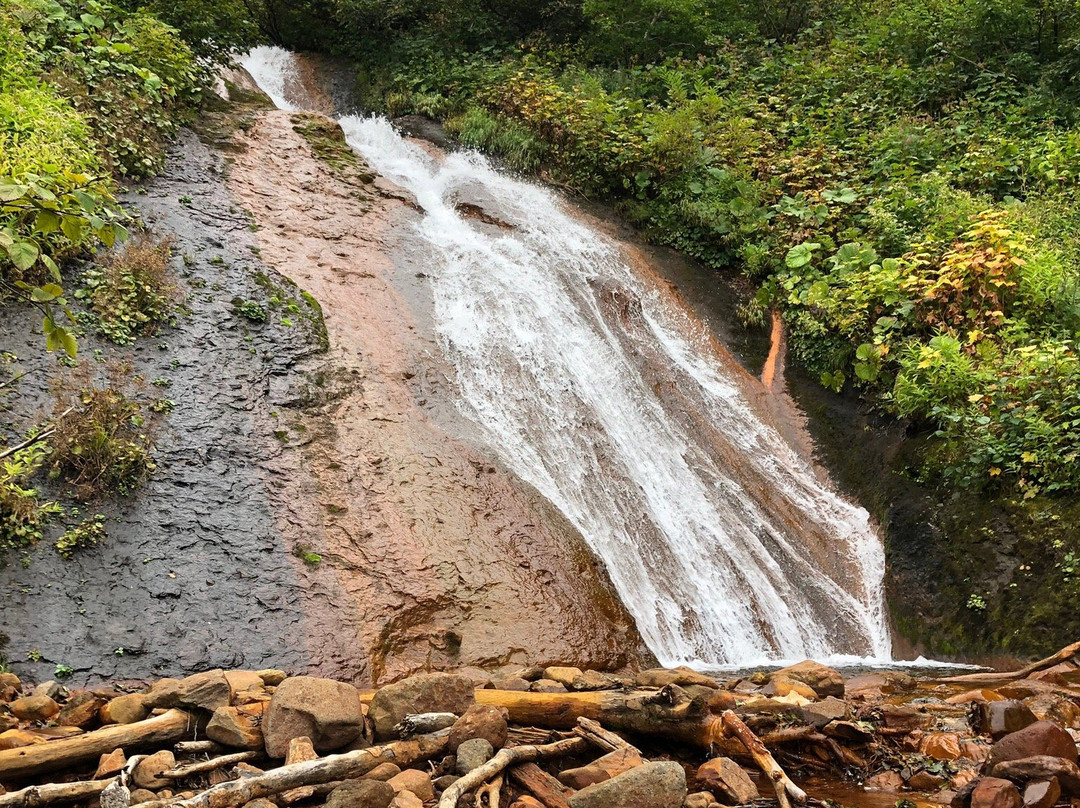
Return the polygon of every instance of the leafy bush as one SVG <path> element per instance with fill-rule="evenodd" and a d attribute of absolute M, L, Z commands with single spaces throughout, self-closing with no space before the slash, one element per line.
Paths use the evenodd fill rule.
<path fill-rule="evenodd" d="M 139 404 L 114 387 L 87 386 L 78 391 L 76 404 L 67 414 L 57 420 L 47 460 L 51 475 L 61 477 L 73 486 L 83 499 L 108 491 L 128 493 L 149 473 L 156 468 L 150 454 L 151 444 Z"/>
<path fill-rule="evenodd" d="M 108 537 L 104 525 L 105 517 L 101 514 L 96 514 L 69 528 L 55 541 L 55 548 L 62 557 L 69 558 L 78 550 L 93 546 L 103 542 Z"/>
<path fill-rule="evenodd" d="M 31 486 L 30 479 L 41 467 L 47 454 L 47 447 L 42 443 L 35 443 L 17 451 L 0 461 L 0 551 L 25 547 L 31 545 L 41 538 L 43 527 L 50 515 L 59 511 L 59 507 L 54 503 L 41 501 L 37 490 Z"/>
<path fill-rule="evenodd" d="M 74 295 L 87 301 L 94 316 L 94 322 L 101 333 L 117 344 L 130 344 L 138 335 L 151 333 L 154 327 L 168 318 L 176 290 L 169 281 L 168 266 L 172 243 L 170 238 L 156 238 L 147 234 L 141 234 L 120 249 L 112 251 L 85 271 L 83 275 L 84 288 L 77 291 Z"/>

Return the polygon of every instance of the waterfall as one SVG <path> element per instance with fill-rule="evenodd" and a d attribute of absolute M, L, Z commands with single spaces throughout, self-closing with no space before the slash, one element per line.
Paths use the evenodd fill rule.
<path fill-rule="evenodd" d="M 490 452 L 565 514 L 601 561 L 650 649 L 662 664 L 708 667 L 842 656 L 887 660 L 891 651 L 883 598 L 883 546 L 866 513 L 822 484 L 811 467 L 754 406 L 753 380 L 735 366 L 671 295 L 630 263 L 619 246 L 584 223 L 552 191 L 502 174 L 474 151 L 435 155 L 402 137 L 383 118 L 350 116 L 339 119 L 348 141 L 379 173 L 411 192 L 425 213 L 415 227 L 427 250 L 436 329 L 455 372 L 459 407 L 477 426 Z M 289 95 L 296 58 L 278 48 L 258 48 L 241 63 L 282 108 L 303 108 L 303 96 Z M 458 211 L 462 200 L 482 199 L 484 209 L 507 226 L 494 228 Z"/>

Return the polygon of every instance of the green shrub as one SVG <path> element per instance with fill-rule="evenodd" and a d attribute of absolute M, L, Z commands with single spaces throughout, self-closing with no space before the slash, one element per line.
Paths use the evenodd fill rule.
<path fill-rule="evenodd" d="M 172 243 L 170 238 L 156 238 L 147 234 L 141 234 L 121 248 L 110 252 L 85 271 L 82 279 L 85 287 L 76 292 L 75 296 L 86 300 L 94 317 L 94 323 L 101 333 L 117 344 L 130 344 L 137 336 L 152 333 L 156 326 L 167 319 L 172 307 L 175 289 L 169 281 L 168 266 Z"/>

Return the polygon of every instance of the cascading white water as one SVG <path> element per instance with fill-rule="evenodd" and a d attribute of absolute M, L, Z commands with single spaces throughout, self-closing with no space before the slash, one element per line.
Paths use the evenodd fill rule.
<path fill-rule="evenodd" d="M 435 323 L 457 374 L 461 410 L 475 422 L 499 459 L 553 503 L 577 527 L 602 561 L 649 647 L 664 665 L 689 664 L 703 667 L 842 655 L 888 660 L 891 650 L 883 601 L 884 553 L 866 512 L 824 488 L 807 463 L 754 410 L 745 391 L 748 380 L 728 365 L 679 308 L 636 275 L 616 245 L 570 215 L 552 192 L 501 174 L 476 153 L 453 153 L 439 159 L 399 136 L 385 119 L 347 116 L 339 120 L 349 142 L 378 172 L 412 192 L 425 212 L 417 230 L 430 251 Z M 281 108 L 297 109 L 304 101 L 287 93 L 294 57 L 281 49 L 259 48 L 243 59 L 244 66 Z M 510 229 L 486 227 L 458 213 L 457 201 L 477 198 Z"/>

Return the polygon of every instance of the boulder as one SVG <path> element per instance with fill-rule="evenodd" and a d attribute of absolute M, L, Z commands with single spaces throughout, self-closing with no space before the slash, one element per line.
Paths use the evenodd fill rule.
<path fill-rule="evenodd" d="M 529 688 L 531 692 L 544 693 L 563 693 L 567 692 L 567 688 L 562 683 L 547 679 L 540 679 L 532 683 Z"/>
<path fill-rule="evenodd" d="M 812 704 L 799 708 L 799 715 L 804 722 L 820 729 L 834 720 L 845 720 L 848 716 L 848 706 L 843 700 L 832 697 L 828 697 Z"/>
<path fill-rule="evenodd" d="M 658 668 L 646 670 L 637 674 L 633 683 L 641 687 L 651 687 L 662 688 L 672 684 L 682 686 L 699 685 L 713 689 L 719 689 L 719 683 L 714 679 L 684 666 L 671 669 Z"/>
<path fill-rule="evenodd" d="M 510 808 L 546 808 L 543 803 L 529 795 L 523 795 L 517 799 L 511 804 Z"/>
<path fill-rule="evenodd" d="M 1024 702 L 1038 719 L 1051 721 L 1067 728 L 1080 728 L 1080 707 L 1070 699 L 1058 693 L 1046 693 L 1031 697 Z"/>
<path fill-rule="evenodd" d="M 569 808 L 681 808 L 687 793 L 685 773 L 680 764 L 670 761 L 644 764 L 603 782 L 589 786 L 568 797 Z"/>
<path fill-rule="evenodd" d="M 388 808 L 395 796 L 393 788 L 386 782 L 375 780 L 365 779 L 361 780 L 348 780 L 331 792 L 326 801 L 325 808 Z"/>
<path fill-rule="evenodd" d="M 215 669 L 187 677 L 181 680 L 171 679 L 164 679 L 155 684 L 145 695 L 145 703 L 147 707 L 154 708 L 160 707 L 167 708 L 181 707 L 202 709 L 211 712 L 230 703 L 232 692 L 223 670 Z"/>
<path fill-rule="evenodd" d="M 283 671 L 274 669 L 265 669 L 256 672 L 258 676 L 262 679 L 263 683 L 268 686 L 275 686 L 280 684 L 287 678 L 287 674 Z"/>
<path fill-rule="evenodd" d="M 149 710 L 145 702 L 144 694 L 127 694 L 115 698 L 105 703 L 99 711 L 99 719 L 104 724 L 128 724 L 143 720 L 149 715 Z"/>
<path fill-rule="evenodd" d="M 559 773 L 558 778 L 563 784 L 577 790 L 609 779 L 644 763 L 638 752 L 630 747 L 611 752 L 585 766 L 567 769 Z"/>
<path fill-rule="evenodd" d="M 1068 796 L 1080 797 L 1080 769 L 1075 762 L 1063 758 L 1050 756 L 1035 756 L 1033 757 L 996 763 L 989 771 L 991 776 L 1009 780 L 1018 783 L 1024 783 L 1034 780 L 1047 780 L 1056 778 L 1063 792 Z"/>
<path fill-rule="evenodd" d="M 23 689 L 21 680 L 16 674 L 9 672 L 0 672 L 0 688 L 9 688 L 15 692 L 21 693 Z"/>
<path fill-rule="evenodd" d="M 385 762 L 378 765 L 364 776 L 364 779 L 371 779 L 375 780 L 388 781 L 403 771 L 397 765 L 389 762 Z"/>
<path fill-rule="evenodd" d="M 553 666 L 545 669 L 544 674 L 544 678 L 559 683 L 568 689 L 572 689 L 572 684 L 575 679 L 582 676 L 583 673 L 581 669 L 574 667 L 561 667 Z"/>
<path fill-rule="evenodd" d="M 987 762 L 987 770 L 992 770 L 996 764 L 1006 761 L 1017 760 L 1043 755 L 1061 757 L 1073 762 L 1077 762 L 1077 747 L 1071 736 L 1058 725 L 1048 721 L 1039 721 L 1018 731 L 1005 736 L 994 744 Z"/>
<path fill-rule="evenodd" d="M 942 761 L 952 761 L 961 757 L 960 741 L 957 735 L 952 733 L 936 732 L 925 735 L 920 744 L 920 751 L 928 757 Z"/>
<path fill-rule="evenodd" d="M 258 672 L 245 670 L 231 670 L 225 671 L 224 676 L 230 687 L 230 698 L 233 699 L 240 693 L 251 690 L 262 690 L 265 684 Z"/>
<path fill-rule="evenodd" d="M 960 705 L 978 702 L 1004 701 L 1006 699 L 995 691 L 986 689 L 975 689 L 945 699 L 945 703 L 955 705 Z"/>
<path fill-rule="evenodd" d="M 215 710 L 205 731 L 208 738 L 230 748 L 249 749 L 261 749 L 265 746 L 261 723 L 263 712 L 263 704 L 253 704 L 239 707 L 227 706 L 220 707 Z"/>
<path fill-rule="evenodd" d="M 290 740 L 285 760 L 285 766 L 317 759 L 318 756 L 309 737 L 301 736 Z M 392 766 L 395 764 L 379 764 Z"/>
<path fill-rule="evenodd" d="M 67 702 L 57 715 L 56 723 L 61 726 L 73 726 L 83 728 L 89 727 L 98 717 L 99 712 L 104 703 L 96 694 L 85 690 L 72 692 Z"/>
<path fill-rule="evenodd" d="M 892 771 L 884 771 L 867 778 L 864 784 L 864 788 L 869 791 L 889 793 L 895 793 L 901 790 L 904 785 L 904 781 L 902 777 L 898 772 Z"/>
<path fill-rule="evenodd" d="M 374 723 L 376 737 L 381 740 L 392 738 L 392 728 L 408 714 L 434 712 L 450 712 L 461 716 L 475 701 L 473 683 L 466 677 L 443 673 L 416 675 L 379 689 L 372 700 L 368 713 Z M 288 687 L 289 679 L 280 687 Z"/>
<path fill-rule="evenodd" d="M 494 748 L 488 741 L 482 738 L 474 738 L 461 743 L 456 752 L 455 774 L 463 776 L 487 762 L 494 754 Z"/>
<path fill-rule="evenodd" d="M 424 808 L 422 800 L 415 794 L 408 790 L 404 790 L 396 793 L 394 798 L 391 802 L 389 808 Z"/>
<path fill-rule="evenodd" d="M 1035 723 L 1038 719 L 1027 705 L 1022 702 L 1014 700 L 1002 700 L 998 701 L 989 701 L 978 704 L 976 716 L 976 726 L 979 732 L 991 736 L 995 741 L 1009 734 L 1015 732 Z"/>
<path fill-rule="evenodd" d="M 93 776 L 94 780 L 107 778 L 117 774 L 126 766 L 127 760 L 123 749 L 119 748 L 109 753 L 101 754 L 98 766 Z"/>
<path fill-rule="evenodd" d="M 945 778 L 941 776 L 925 770 L 922 770 L 915 773 L 908 779 L 907 784 L 908 788 L 916 791 L 927 792 L 932 792 L 940 790 L 945 783 Z"/>
<path fill-rule="evenodd" d="M 47 722 L 60 712 L 60 707 L 49 695 L 36 695 L 36 694 L 19 698 L 9 703 L 8 708 L 12 714 L 23 721 L 42 722 Z"/>
<path fill-rule="evenodd" d="M 436 778 L 433 782 L 435 789 L 440 793 L 444 791 L 455 782 L 462 778 L 453 774 L 447 774 Z"/>
<path fill-rule="evenodd" d="M 716 804 L 712 794 L 706 791 L 689 794 L 685 799 L 682 808 L 709 808 L 710 805 Z"/>
<path fill-rule="evenodd" d="M 507 691 L 517 691 L 522 692 L 529 691 L 531 682 L 522 678 L 513 676 L 505 676 L 501 677 L 496 677 L 492 679 L 492 683 L 495 689 Z"/>
<path fill-rule="evenodd" d="M 6 714 L 0 713 L 0 733 L 18 727 L 20 722 L 16 717 Z"/>
<path fill-rule="evenodd" d="M 475 738 L 484 738 L 496 749 L 502 748 L 506 742 L 508 731 L 506 709 L 487 705 L 472 704 L 452 726 L 448 741 L 449 751 L 454 754 L 462 742 Z"/>
<path fill-rule="evenodd" d="M 10 729 L 0 733 L 0 750 L 5 750 L 19 748 L 35 744 L 47 742 L 45 738 L 23 730 L 17 729 Z"/>
<path fill-rule="evenodd" d="M 977 781 L 971 795 L 970 808 L 1021 808 L 1022 800 L 1019 792 L 1011 782 L 993 777 L 984 777 Z"/>
<path fill-rule="evenodd" d="M 1057 803 L 1061 795 L 1061 791 L 1058 781 L 1053 779 L 1031 782 L 1025 787 L 1022 796 L 1023 808 L 1050 808 Z"/>
<path fill-rule="evenodd" d="M 156 800 L 157 796 L 153 791 L 143 788 L 131 789 L 130 796 L 130 805 L 135 805 L 150 802 Z"/>
<path fill-rule="evenodd" d="M 161 789 L 172 785 L 172 780 L 160 777 L 161 773 L 175 767 L 176 763 L 173 751 L 163 750 L 144 758 L 135 765 L 132 775 L 132 780 L 137 787 L 147 789 Z"/>
<path fill-rule="evenodd" d="M 352 685 L 328 679 L 300 676 L 286 679 L 277 687 L 265 712 L 262 727 L 267 755 L 273 758 L 285 758 L 291 739 L 305 736 L 310 738 L 314 749 L 321 752 L 338 749 L 361 737 L 364 727 L 364 716 L 358 691 Z"/>
<path fill-rule="evenodd" d="M 607 674 L 592 670 L 588 670 L 583 672 L 578 676 L 574 678 L 569 686 L 570 690 L 578 692 L 595 691 L 613 689 L 618 687 L 619 683 L 617 679 Z"/>
<path fill-rule="evenodd" d="M 842 698 L 845 692 L 844 679 L 838 671 L 811 660 L 807 660 L 774 672 L 773 677 L 782 676 L 809 685 L 820 698 L 831 696 Z"/>
<path fill-rule="evenodd" d="M 395 792 L 408 791 L 423 800 L 434 800 L 434 788 L 431 777 L 425 772 L 415 769 L 406 769 L 387 780 L 388 784 L 393 788 Z"/>
<path fill-rule="evenodd" d="M 882 714 L 885 726 L 890 729 L 910 731 L 927 729 L 933 724 L 933 716 L 928 713 L 922 712 L 912 706 L 886 706 L 882 708 Z"/>
<path fill-rule="evenodd" d="M 699 766 L 695 775 L 698 785 L 710 791 L 722 801 L 731 804 L 741 804 L 750 802 L 758 798 L 758 789 L 749 776 L 736 762 L 726 757 L 716 757 Z"/>
<path fill-rule="evenodd" d="M 763 694 L 769 696 L 784 697 L 789 696 L 793 693 L 811 702 L 818 698 L 816 691 L 808 685 L 800 681 L 784 675 L 777 674 L 773 676 L 762 690 Z"/>
<path fill-rule="evenodd" d="M 53 680 L 50 680 L 39 684 L 33 688 L 32 695 L 39 696 L 47 696 L 55 700 L 59 700 L 67 697 L 68 691 L 65 686 Z"/>

